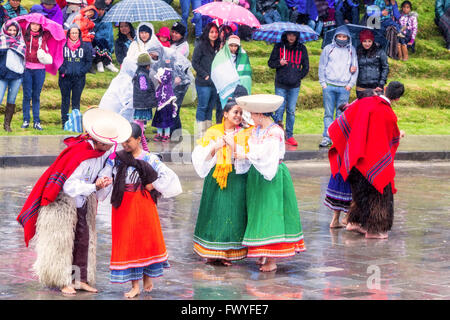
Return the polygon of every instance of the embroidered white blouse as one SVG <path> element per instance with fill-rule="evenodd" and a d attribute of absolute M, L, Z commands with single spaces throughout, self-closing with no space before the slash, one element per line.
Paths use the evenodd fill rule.
<path fill-rule="evenodd" d="M 99 173 L 103 168 L 107 159 L 112 152 L 112 148 L 105 152 L 101 157 L 88 159 L 80 163 L 80 164 L 66 181 L 63 186 L 63 192 L 75 199 L 76 207 L 81 208 L 84 204 L 87 197 L 96 191 L 95 182 Z M 87 141 L 94 147 L 93 141 L 89 140 Z"/>
<path fill-rule="evenodd" d="M 212 158 L 211 155 L 216 143 L 216 140 L 211 140 L 211 142 L 205 147 L 198 145 L 195 147 L 192 153 L 192 163 L 195 170 L 200 178 L 205 178 L 209 173 L 212 168 L 216 165 L 217 161 L 217 152 Z M 249 170 L 250 166 L 250 162 L 246 160 L 235 159 L 233 154 L 232 159 L 233 165 L 236 174 L 245 174 Z M 243 147 L 238 144 L 235 144 L 236 148 L 236 152 L 241 154 L 245 153 Z M 234 131 L 227 134 L 232 136 L 238 132 Z"/>
<path fill-rule="evenodd" d="M 141 154 L 137 159 L 147 161 L 158 174 L 158 179 L 153 182 L 152 184 L 155 189 L 161 193 L 163 198 L 170 198 L 179 195 L 183 191 L 178 177 L 175 172 L 164 164 L 157 155 L 144 151 Z M 108 159 L 104 169 L 100 172 L 99 177 L 111 177 L 117 173 L 117 169 L 114 166 L 114 160 Z M 102 201 L 105 199 L 112 190 L 112 185 L 108 185 L 98 198 Z M 133 167 L 128 167 L 127 172 L 127 176 L 125 180 L 126 185 L 135 182 L 130 180 L 135 168 Z"/>
<path fill-rule="evenodd" d="M 248 141 L 249 151 L 246 156 L 255 169 L 263 175 L 265 179 L 271 181 L 276 175 L 280 161 L 284 158 L 285 150 L 284 132 L 282 128 L 273 123 L 269 127 L 263 130 L 258 127 L 254 128 L 251 136 Z"/>

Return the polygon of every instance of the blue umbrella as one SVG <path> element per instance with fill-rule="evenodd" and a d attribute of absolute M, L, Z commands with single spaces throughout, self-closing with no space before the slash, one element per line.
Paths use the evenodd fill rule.
<path fill-rule="evenodd" d="M 352 40 L 352 44 L 356 49 L 360 45 L 359 34 L 362 30 L 368 29 L 372 31 L 374 35 L 375 40 L 374 42 L 378 44 L 383 50 L 387 50 L 387 40 L 379 29 L 373 29 L 373 28 L 361 25 L 347 24 L 346 25 L 349 30 Z M 331 43 L 335 34 L 337 28 L 327 31 L 324 35 L 322 44 L 322 48 Z"/>
<path fill-rule="evenodd" d="M 272 43 L 277 43 L 281 41 L 282 34 L 287 31 L 298 32 L 299 34 L 299 42 L 313 41 L 317 40 L 319 36 L 311 27 L 304 25 L 297 24 L 289 22 L 276 22 L 269 24 L 261 25 L 261 28 L 254 31 L 253 36 L 254 40 L 264 41 Z"/>
<path fill-rule="evenodd" d="M 180 20 L 181 18 L 177 12 L 172 7 L 162 0 L 123 0 L 112 7 L 105 15 L 103 19 L 104 22 L 128 22 L 155 21 L 176 20 Z"/>

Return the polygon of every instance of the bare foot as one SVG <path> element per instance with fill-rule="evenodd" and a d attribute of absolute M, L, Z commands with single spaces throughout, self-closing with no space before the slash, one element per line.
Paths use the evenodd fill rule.
<path fill-rule="evenodd" d="M 140 290 L 139 287 L 137 287 L 133 286 L 131 290 L 123 295 L 127 298 L 133 298 L 140 294 Z"/>
<path fill-rule="evenodd" d="M 82 282 L 80 282 L 79 289 L 89 292 L 96 293 L 99 291 L 97 289 L 91 286 L 86 283 Z"/>
<path fill-rule="evenodd" d="M 386 239 L 388 238 L 388 234 L 387 232 L 383 233 L 371 233 L 367 232 L 365 236 L 366 239 Z"/>
<path fill-rule="evenodd" d="M 360 233 L 365 234 L 367 231 L 361 227 L 361 225 L 354 223 L 348 223 L 346 227 L 346 230 L 351 231 L 355 231 Z"/>
<path fill-rule="evenodd" d="M 344 215 L 346 216 L 342 219 L 341 223 L 345 226 L 348 224 L 348 215 Z"/>
<path fill-rule="evenodd" d="M 143 279 L 144 291 L 147 292 L 151 292 L 153 288 L 153 284 L 151 279 L 152 278 L 146 275 L 144 275 Z"/>
<path fill-rule="evenodd" d="M 343 228 L 347 225 L 345 225 L 341 223 L 337 220 L 338 221 L 334 220 L 330 223 L 330 228 L 334 229 L 335 228 Z"/>
<path fill-rule="evenodd" d="M 275 271 L 277 270 L 277 266 L 275 262 L 275 259 L 271 258 L 268 258 L 265 263 L 261 266 L 259 270 L 263 272 L 270 272 Z"/>
<path fill-rule="evenodd" d="M 265 257 L 260 257 L 256 262 L 257 265 L 262 265 L 266 263 L 267 258 Z"/>
<path fill-rule="evenodd" d="M 62 288 L 61 291 L 63 294 L 67 294 L 74 295 L 76 294 L 76 290 L 72 287 L 70 286 L 66 286 Z"/>

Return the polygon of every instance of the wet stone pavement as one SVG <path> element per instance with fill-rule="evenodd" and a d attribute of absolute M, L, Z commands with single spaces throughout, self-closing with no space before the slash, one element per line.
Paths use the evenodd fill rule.
<path fill-rule="evenodd" d="M 277 272 L 260 273 L 253 258 L 234 263 L 232 267 L 207 265 L 192 252 L 192 239 L 203 183 L 190 165 L 168 165 L 178 173 L 185 191 L 176 198 L 161 201 L 158 207 L 171 267 L 165 270 L 164 276 L 154 280 L 154 290 L 150 293 L 144 293 L 136 298 L 141 300 L 216 299 L 224 300 L 259 299 L 450 299 L 450 187 L 448 183 L 450 176 L 450 162 L 396 162 L 397 169 L 394 225 L 388 240 L 366 240 L 360 235 L 344 230 L 329 230 L 331 211 L 323 205 L 329 174 L 328 162 L 286 162 L 293 177 L 304 232 L 307 251 L 288 259 L 279 260 Z M 109 283 L 109 264 L 111 243 L 110 224 L 110 206 L 100 202 L 97 220 L 98 243 L 97 254 L 97 288 L 101 291 L 97 294 L 81 292 L 72 297 L 64 297 L 57 291 L 42 287 L 31 273 L 31 267 L 35 258 L 33 247 L 25 248 L 23 241 L 23 230 L 15 219 L 22 206 L 31 187 L 45 168 L 0 169 L 1 180 L 0 185 L 0 299 L 104 300 L 123 299 L 123 293 L 129 290 L 130 284 L 121 285 Z"/>

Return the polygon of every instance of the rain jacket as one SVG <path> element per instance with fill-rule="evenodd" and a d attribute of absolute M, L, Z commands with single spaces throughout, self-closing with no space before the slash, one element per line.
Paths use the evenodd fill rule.
<path fill-rule="evenodd" d="M 376 43 L 373 43 L 374 49 L 374 54 L 370 56 L 368 54 L 368 50 L 363 49 L 362 47 L 358 48 L 358 71 L 357 86 L 364 88 L 374 88 L 378 87 L 382 88 L 386 84 L 389 71 L 389 67 L 386 54 L 384 50 L 379 47 Z"/>
<path fill-rule="evenodd" d="M 276 44 L 275 45 L 268 61 L 268 67 L 276 69 L 275 86 L 281 88 L 290 89 L 299 87 L 302 79 L 309 73 L 309 61 L 307 49 L 303 44 L 298 41 L 300 35 L 296 32 L 297 39 L 293 45 L 289 45 L 287 38 L 287 31 L 282 34 L 281 42 Z M 289 62 L 286 66 L 281 66 L 280 61 L 282 57 Z"/>
<path fill-rule="evenodd" d="M 149 47 L 154 46 L 159 44 L 160 46 L 160 43 L 158 39 L 155 34 L 153 25 L 152 24 L 147 22 L 142 22 L 144 23 L 140 23 L 136 30 L 136 38 L 130 45 L 128 49 L 127 56 L 129 58 L 136 62 L 140 53 L 147 52 Z M 144 25 L 148 26 L 151 30 L 152 32 L 150 36 L 150 38 L 145 44 L 139 37 L 139 32 L 140 28 Z"/>
<path fill-rule="evenodd" d="M 124 116 L 128 121 L 132 122 L 134 113 L 133 104 L 133 85 L 132 80 L 135 74 L 137 67 L 136 63 L 129 58 L 125 58 L 122 63 L 119 74 L 112 80 L 101 100 L 98 107 L 102 109 L 108 109 Z"/>
<path fill-rule="evenodd" d="M 94 10 L 95 13 L 93 19 L 94 19 L 98 16 L 98 12 L 94 5 L 90 5 L 80 10 L 80 13 L 74 18 L 73 23 L 78 25 L 82 33 L 82 40 L 85 42 L 92 42 L 95 36 L 93 33 L 93 30 L 95 26 L 95 24 L 92 20 L 87 17 L 86 16 L 86 12 L 90 10 Z"/>
<path fill-rule="evenodd" d="M 323 86 L 327 84 L 344 87 L 347 86 L 353 87 L 356 83 L 358 76 L 358 69 L 353 75 L 350 71 L 350 67 L 354 66 L 358 67 L 357 53 L 352 44 L 351 36 L 347 27 L 344 25 L 337 28 L 331 44 L 329 44 L 323 49 L 320 57 L 318 75 L 320 84 Z M 336 34 L 346 34 L 349 38 L 349 43 L 344 47 L 339 47 L 336 43 Z"/>

